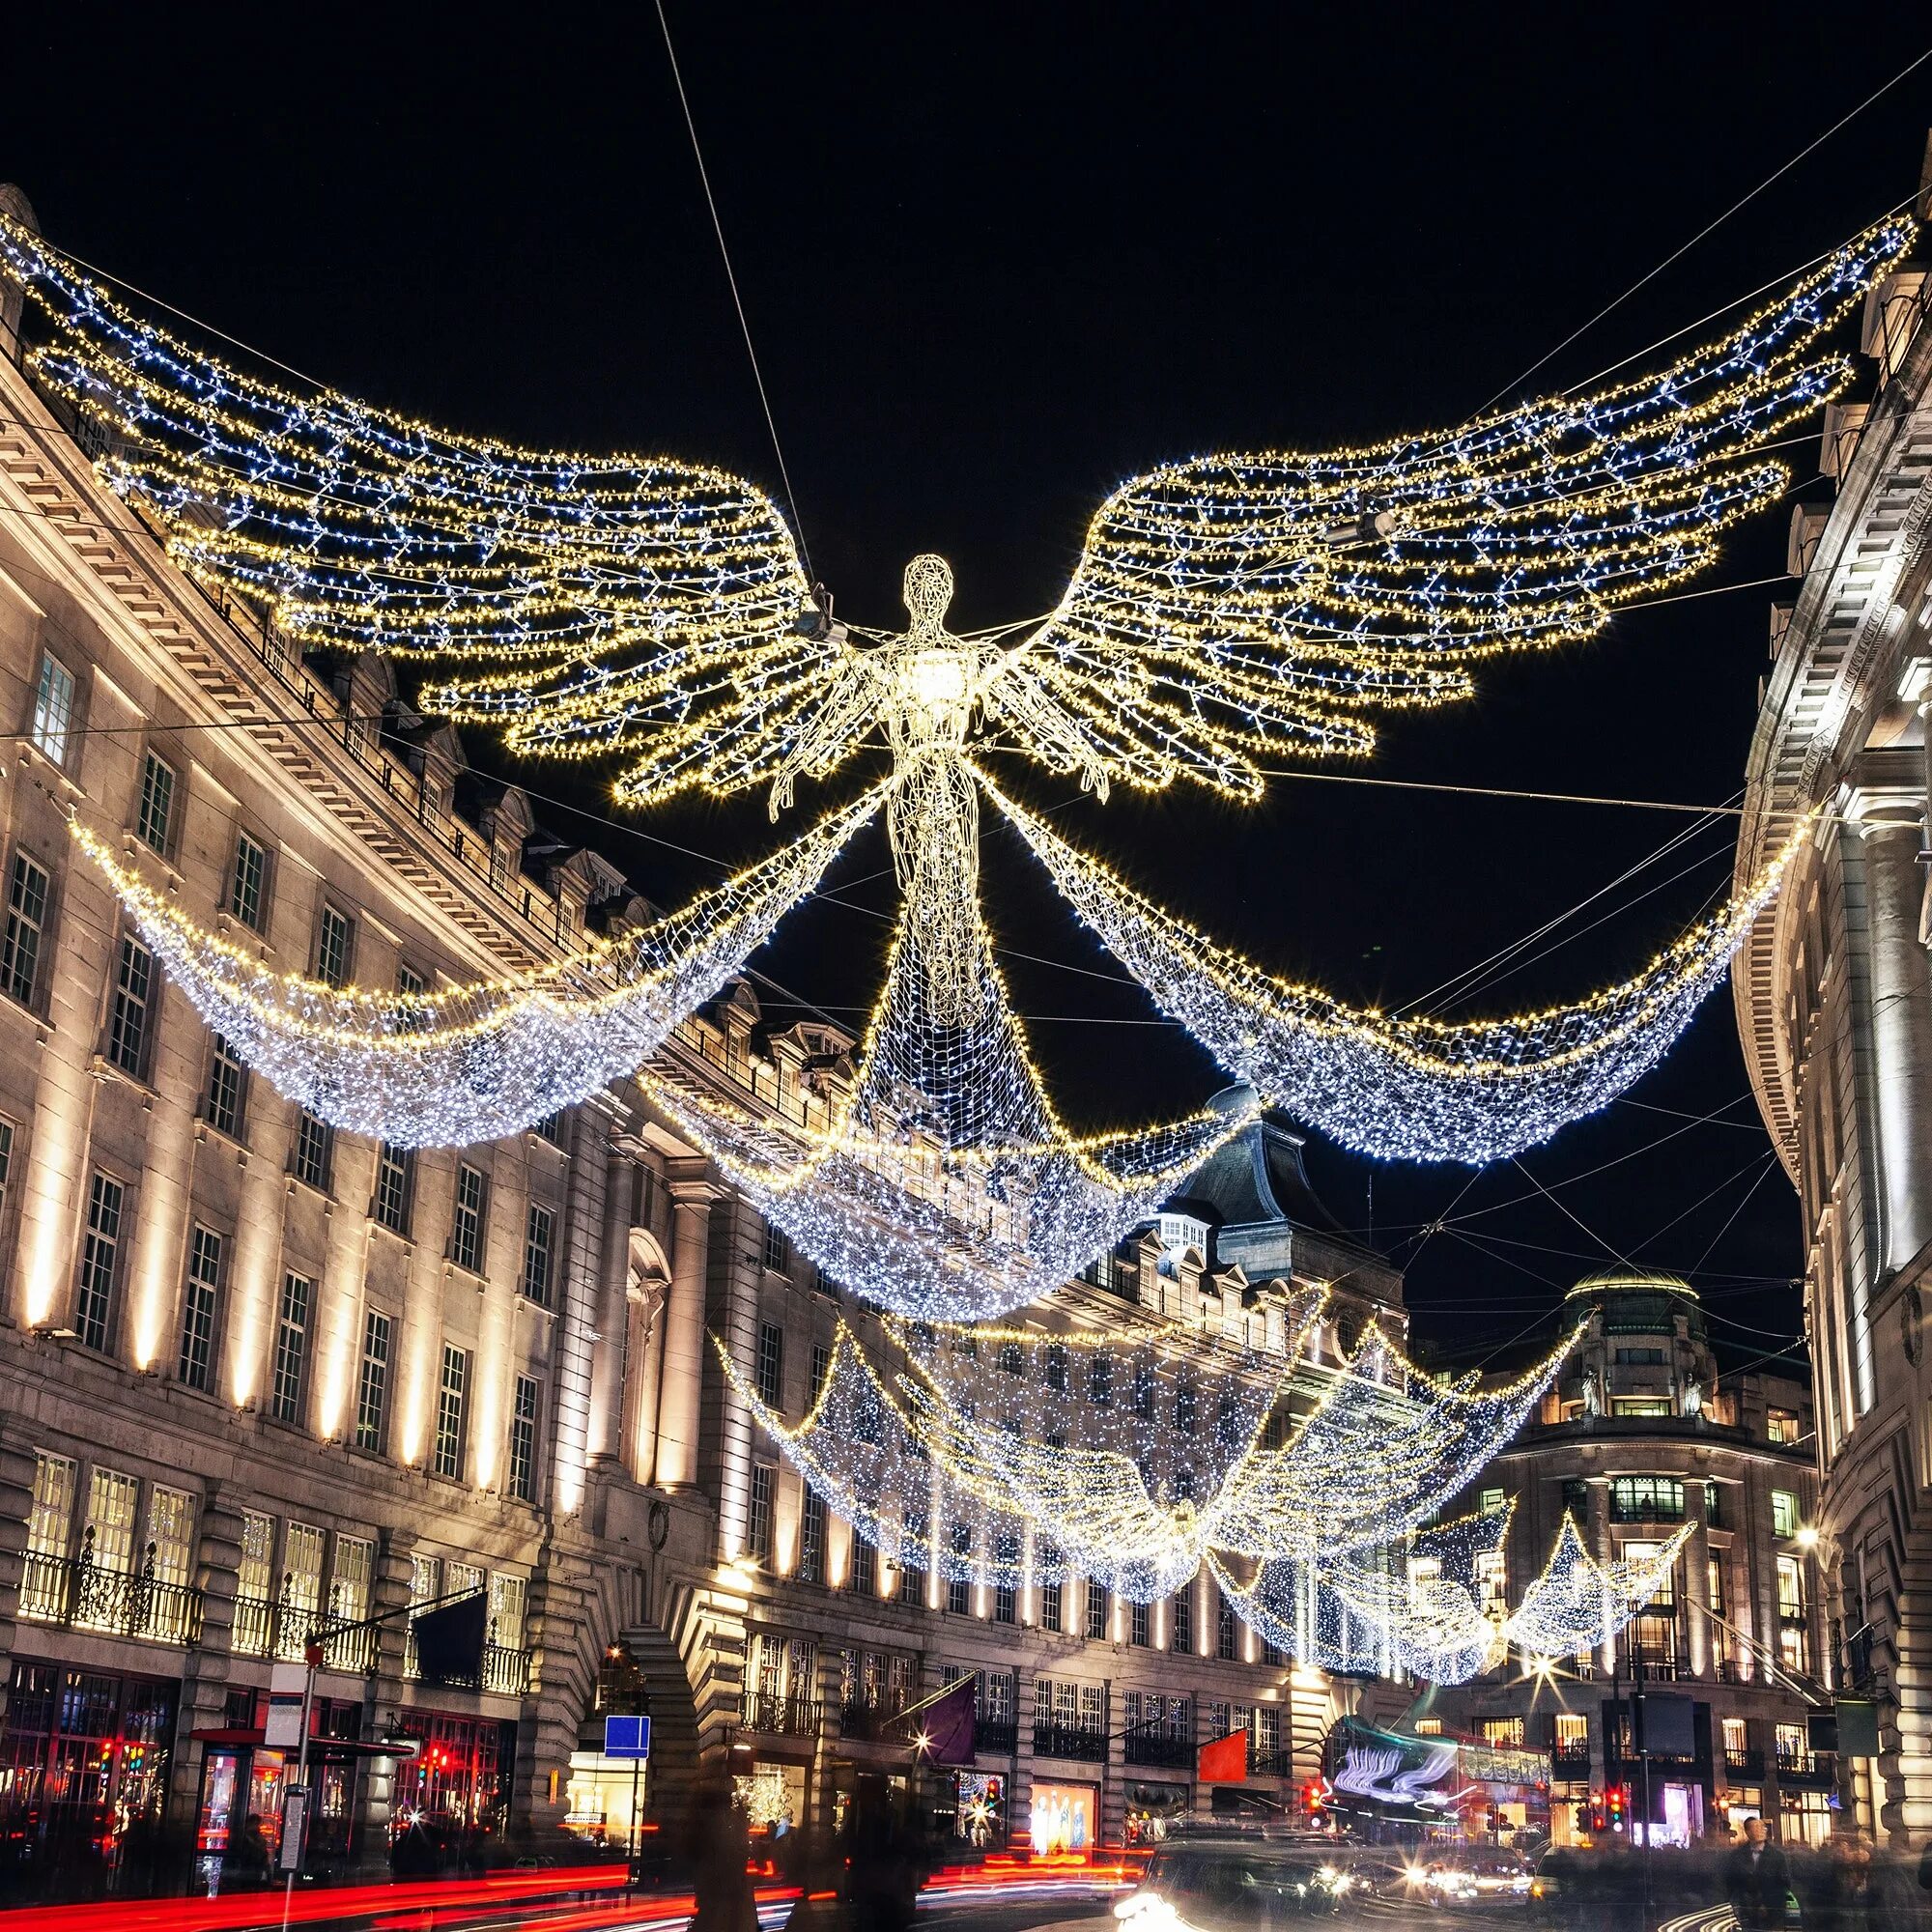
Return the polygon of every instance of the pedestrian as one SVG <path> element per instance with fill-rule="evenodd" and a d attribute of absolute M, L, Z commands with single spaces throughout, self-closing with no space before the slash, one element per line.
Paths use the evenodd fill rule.
<path fill-rule="evenodd" d="M 231 1883 L 239 1887 L 267 1885 L 271 1871 L 271 1856 L 259 1814 L 249 1813 L 229 1846 L 224 1862 L 224 1873 Z"/>
<path fill-rule="evenodd" d="M 1725 1895 L 1742 1932 L 1760 1932 L 1763 1927 L 1782 1926 L 1791 1881 L 1789 1864 L 1782 1848 L 1771 1840 L 1762 1817 L 1746 1821 L 1743 1842 L 1732 1851 L 1725 1864 Z"/>
<path fill-rule="evenodd" d="M 721 1770 L 701 1777 L 696 1793 L 692 1833 L 695 1861 L 696 1915 L 692 1922 L 693 1932 L 757 1932 L 755 1905 L 749 1870 L 750 1839 L 744 1813 L 735 1802 L 728 1778 Z"/>

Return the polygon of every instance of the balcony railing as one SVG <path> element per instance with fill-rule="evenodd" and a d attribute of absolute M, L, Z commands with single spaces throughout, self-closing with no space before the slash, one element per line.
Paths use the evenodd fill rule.
<path fill-rule="evenodd" d="M 1124 1741 L 1125 1762 L 1131 1765 L 1174 1768 L 1189 1766 L 1194 1762 L 1195 1748 L 1190 1741 L 1179 1737 L 1135 1731 L 1128 1734 Z"/>
<path fill-rule="evenodd" d="M 199 1589 L 155 1577 L 155 1550 L 152 1545 L 141 1573 L 119 1572 L 95 1560 L 89 1548 L 74 1559 L 32 1552 L 25 1555 L 18 1612 L 23 1619 L 182 1647 L 199 1642 L 204 1600 Z"/>
<path fill-rule="evenodd" d="M 1036 1755 L 1079 1762 L 1103 1762 L 1106 1755 L 1107 1734 L 1100 1724 L 1037 1722 L 1034 1727 L 1034 1750 Z"/>
<path fill-rule="evenodd" d="M 841 1737 L 858 1740 L 875 1740 L 888 1736 L 903 1715 L 906 1697 L 900 1692 L 882 1692 L 845 1702 L 839 1708 L 839 1725 Z"/>
<path fill-rule="evenodd" d="M 1805 1751 L 1797 1753 L 1778 1753 L 1776 1758 L 1776 1776 L 1780 1784 L 1794 1787 L 1825 1789 L 1835 1783 L 1835 1757 L 1831 1753 Z"/>
<path fill-rule="evenodd" d="M 1560 1743 L 1552 1747 L 1550 1755 L 1552 1776 L 1559 1778 L 1573 1778 L 1588 1776 L 1590 1769 L 1590 1749 L 1587 1742 Z"/>
<path fill-rule="evenodd" d="M 975 1752 L 992 1755 L 1011 1756 L 1017 1748 L 1018 1725 L 1012 1719 L 975 1718 Z"/>
<path fill-rule="evenodd" d="M 1722 1767 L 1729 1776 L 1750 1782 L 1760 1781 L 1764 1775 L 1764 1754 L 1760 1748 L 1727 1749 L 1722 1752 Z"/>
<path fill-rule="evenodd" d="M 1294 1775 L 1292 1749 L 1285 1747 L 1270 1749 L 1260 1748 L 1251 1739 L 1248 1747 L 1247 1763 L 1247 1775 L 1252 1777 L 1292 1778 Z"/>
<path fill-rule="evenodd" d="M 753 1691 L 745 1694 L 741 1712 L 741 1728 L 770 1735 L 816 1739 L 820 1728 L 822 1706 L 817 1700 Z"/>

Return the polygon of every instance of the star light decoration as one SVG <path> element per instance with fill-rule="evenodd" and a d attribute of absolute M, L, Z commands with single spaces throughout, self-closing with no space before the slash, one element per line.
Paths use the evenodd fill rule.
<path fill-rule="evenodd" d="M 900 1570 L 1017 1588 L 1083 1577 L 1132 1602 L 1153 1603 L 1185 1586 L 1205 1565 L 1236 1614 L 1298 1661 L 1326 1669 L 1464 1681 L 1514 1648 L 1534 1661 L 1569 1657 L 1610 1641 L 1671 1572 L 1682 1535 L 1640 1563 L 1598 1563 L 1568 1520 L 1548 1563 L 1511 1612 L 1497 1587 L 1513 1505 L 1436 1525 L 1432 1519 L 1510 1441 L 1582 1331 L 1515 1380 L 1494 1388 L 1427 1376 L 1375 1325 L 1303 1415 L 1291 1414 L 1290 1382 L 1321 1321 L 1327 1296 L 1317 1289 L 1290 1297 L 1270 1350 L 1202 1350 L 1199 1335 L 1177 1324 L 1138 1343 L 1114 1335 L 888 1321 L 879 1360 L 842 1324 L 810 1410 L 794 1425 L 765 1402 L 721 1343 L 723 1370 L 752 1416 L 834 1512 Z"/>
<path fill-rule="evenodd" d="M 952 574 L 938 557 L 917 558 L 905 577 L 910 628 L 888 636 L 835 624 L 771 499 L 732 475 L 659 457 L 547 454 L 457 435 L 329 390 L 246 373 L 140 318 L 31 231 L 0 217 L 0 262 L 39 311 L 36 378 L 105 432 L 104 479 L 156 508 L 186 571 L 256 602 L 301 643 L 437 662 L 424 708 L 495 725 L 524 754 L 618 759 L 621 801 L 765 790 L 774 813 L 873 744 L 890 757 L 885 808 L 903 897 L 897 941 L 858 1082 L 826 1122 L 779 1119 L 684 1086 L 661 1091 L 676 1120 L 818 1263 L 891 1308 L 1011 1308 L 1107 1246 L 1239 1122 L 1232 1111 L 1088 1141 L 1054 1117 L 996 973 L 979 902 L 979 794 L 988 790 L 1094 931 L 1252 1094 L 1368 1153 L 1478 1161 L 1532 1144 L 1608 1098 L 1654 1063 L 1721 970 L 1783 867 L 1631 981 L 1564 1009 L 1458 1029 L 1389 1020 L 1271 979 L 1099 871 L 986 780 L 983 759 L 1009 753 L 1105 798 L 1114 782 L 1156 790 L 1181 778 L 1237 799 L 1260 794 L 1266 757 L 1368 752 L 1373 713 L 1465 696 L 1478 658 L 1596 636 L 1617 608 L 1707 565 L 1724 527 L 1779 496 L 1789 477 L 1762 449 L 1843 386 L 1850 365 L 1818 339 L 1911 244 L 1913 224 L 1894 216 L 1864 231 L 1721 338 L 1662 371 L 1582 396 L 1535 399 L 1455 429 L 1326 455 L 1215 455 L 1169 465 L 1124 484 L 1100 508 L 1060 607 L 1034 629 L 965 638 L 946 629 Z M 520 1125 L 594 1090 L 720 981 L 820 875 L 847 823 L 837 813 L 744 886 L 758 913 L 699 906 L 643 957 L 650 994 L 564 972 L 556 999 L 515 976 L 460 989 L 450 1019 L 391 996 L 278 985 L 121 871 L 115 886 L 210 1017 L 326 1119 L 396 1140 L 477 1137 Z"/>

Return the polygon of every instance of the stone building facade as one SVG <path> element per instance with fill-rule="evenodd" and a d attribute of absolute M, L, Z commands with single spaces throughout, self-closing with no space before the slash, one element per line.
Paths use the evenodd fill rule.
<path fill-rule="evenodd" d="M 1575 1829 L 1577 1805 L 1622 1787 L 1633 1818 L 1642 1817 L 1642 1770 L 1630 1744 L 1633 1663 L 1641 1663 L 1646 1690 L 1691 1699 L 1695 1750 L 1651 1763 L 1652 1814 L 1661 1831 L 1689 1841 L 1713 1823 L 1764 1815 L 1787 1841 L 1820 1841 L 1829 1831 L 1834 1764 L 1811 1749 L 1806 1713 L 1823 1702 L 1824 1631 L 1815 1522 L 1817 1489 L 1809 1386 L 1757 1370 L 1720 1374 L 1696 1293 L 1677 1276 L 1618 1272 L 1579 1283 L 1541 1343 L 1553 1347 L 1556 1328 L 1580 1321 L 1583 1339 L 1519 1440 L 1492 1464 L 1462 1506 L 1517 1499 L 1502 1584 L 1519 1603 L 1571 1516 L 1600 1561 L 1640 1556 L 1690 1524 L 1689 1541 L 1669 1581 L 1621 1640 L 1562 1663 L 1551 1676 L 1525 1675 L 1515 1663 L 1464 1686 L 1424 1694 L 1411 1717 L 1497 1745 L 1548 1752 L 1551 1828 L 1560 1842 Z"/>
<path fill-rule="evenodd" d="M 1927 955 L 1928 706 L 1932 701 L 1932 275 L 1922 264 L 1903 266 L 1866 298 L 1863 347 L 1873 369 L 1865 397 L 1829 411 L 1820 464 L 1833 493 L 1793 509 L 1789 567 L 1802 581 L 1795 599 L 1773 610 L 1770 667 L 1748 761 L 1738 867 L 1742 878 L 1811 810 L 1823 814 L 1775 910 L 1757 923 L 1733 978 L 1741 1036 L 1760 1109 L 1802 1202 L 1807 1325 L 1815 1368 L 1822 1548 L 1828 1571 L 1833 1681 L 1879 1701 L 1880 1756 L 1847 1762 L 1845 1794 L 1869 1828 L 1917 1844 L 1932 1833 L 1932 1376 L 1925 1359 L 1925 1278 L 1932 1260 L 1932 981 Z"/>
<path fill-rule="evenodd" d="M 158 1821 L 213 1850 L 249 1811 L 273 1821 L 290 1767 L 262 1736 L 269 1681 L 322 1623 L 360 1624 L 325 1645 L 315 1729 L 318 1857 L 376 1864 L 398 1830 L 630 1828 L 629 1776 L 595 1756 L 599 1706 L 648 1701 L 655 1729 L 647 1815 L 673 1829 L 702 1756 L 745 1741 L 799 1818 L 827 1816 L 854 1764 L 904 1765 L 905 1747 L 878 1736 L 894 1712 L 965 1670 L 983 1674 L 980 1767 L 969 1791 L 1012 1836 L 1040 1825 L 1118 1840 L 1130 1819 L 1207 1803 L 1192 1785 L 1194 1741 L 1235 1721 L 1250 1726 L 1255 1792 L 1281 1798 L 1351 1689 L 1292 1671 L 1196 1586 L 1186 1614 L 1034 1589 L 955 1594 L 867 1568 L 755 1442 L 747 1406 L 710 1358 L 711 1333 L 795 1415 L 837 1321 L 867 1322 L 627 1087 L 491 1147 L 412 1154 L 327 1130 L 246 1072 L 156 968 L 68 836 L 71 818 L 97 832 L 191 914 L 277 969 L 382 987 L 469 980 L 545 961 L 650 911 L 608 863 L 545 832 L 525 795 L 471 771 L 456 735 L 412 714 L 382 660 L 305 662 L 254 611 L 213 599 L 174 567 L 147 512 L 99 485 L 90 433 L 63 419 L 22 372 L 17 299 L 0 307 L 0 857 L 6 874 L 0 999 L 0 1829 L 14 1889 L 124 1856 L 127 1825 Z M 1204 1352 L 1268 1341 L 1285 1283 L 1349 1278 L 1304 1396 L 1370 1314 L 1401 1325 L 1401 1278 L 1322 1223 L 1290 1137 L 1253 1132 L 1172 1215 L 1034 1319 L 1136 1332 L 1178 1321 Z M 657 1070 L 756 1100 L 820 1109 L 849 1071 L 850 1040 L 824 1024 L 770 1027 L 743 982 L 678 1030 Z M 410 1611 L 481 1590 L 489 1639 L 471 1683 L 424 1683 Z"/>

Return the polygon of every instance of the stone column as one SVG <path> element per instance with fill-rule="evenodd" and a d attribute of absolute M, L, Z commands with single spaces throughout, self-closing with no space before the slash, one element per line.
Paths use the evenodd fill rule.
<path fill-rule="evenodd" d="M 628 1463 L 623 1433 L 625 1387 L 630 1368 L 631 1322 L 626 1289 L 630 1268 L 629 1236 L 636 1167 L 615 1145 L 609 1149 L 602 1244 L 603 1249 L 595 1316 L 596 1346 L 591 1356 L 586 1449 L 588 1463 L 593 1466 Z"/>
<path fill-rule="evenodd" d="M 367 1681 L 364 1732 L 371 1739 L 379 1735 L 404 1704 L 407 1619 L 404 1614 L 411 1598 L 414 1535 L 409 1531 L 385 1530 L 381 1535 L 373 1580 L 371 1613 L 384 1619 L 377 1624 L 376 1667 Z M 386 1757 L 367 1759 L 357 1783 L 356 1862 L 372 1868 L 385 1864 L 396 1782 L 396 1760 Z"/>
<path fill-rule="evenodd" d="M 19 1595 L 23 1579 L 27 1520 L 31 1511 L 36 1468 L 33 1451 L 10 1430 L 0 1429 L 0 1726 L 4 1726 L 8 1688 L 11 1681 L 11 1660 L 15 1641 Z"/>
<path fill-rule="evenodd" d="M 1873 1059 L 1872 1105 L 1878 1139 L 1882 1230 L 1881 1271 L 1887 1277 L 1907 1265 L 1932 1236 L 1932 973 L 1918 932 L 1924 883 L 1917 858 L 1924 836 L 1921 817 L 1906 801 L 1871 806 L 1856 827 L 1861 847 L 1867 904 L 1871 1047 Z"/>
<path fill-rule="evenodd" d="M 592 1403 L 592 1368 L 604 1267 L 606 1190 L 609 1151 L 608 1115 L 595 1100 L 577 1110 L 573 1137 L 561 1292 L 561 1314 L 553 1437 L 552 1498 L 558 1515 L 573 1516 L 583 1502 Z"/>
<path fill-rule="evenodd" d="M 194 1580 L 202 1595 L 201 1640 L 186 1656 L 166 1817 L 170 1823 L 192 1829 L 200 1783 L 202 1750 L 187 1744 L 192 1730 L 219 1726 L 225 1715 L 242 1527 L 239 1494 L 223 1484 L 209 1482 L 203 1492 Z"/>
<path fill-rule="evenodd" d="M 1685 1477 L 1686 1516 L 1691 1526 L 1683 1560 L 1685 1573 L 1686 1620 L 1689 1659 L 1691 1670 L 1700 1678 L 1710 1671 L 1717 1641 L 1708 1612 L 1710 1548 L 1708 1534 L 1707 1496 L 1703 1477 L 1694 1475 Z M 1720 1760 L 1721 1746 L 1714 1747 Z"/>
<path fill-rule="evenodd" d="M 707 1264 L 711 1207 L 720 1194 L 714 1183 L 698 1179 L 675 1179 L 672 1182 L 672 1280 L 666 1313 L 654 1477 L 657 1486 L 668 1489 L 690 1488 L 696 1479 L 703 1356 Z"/>

